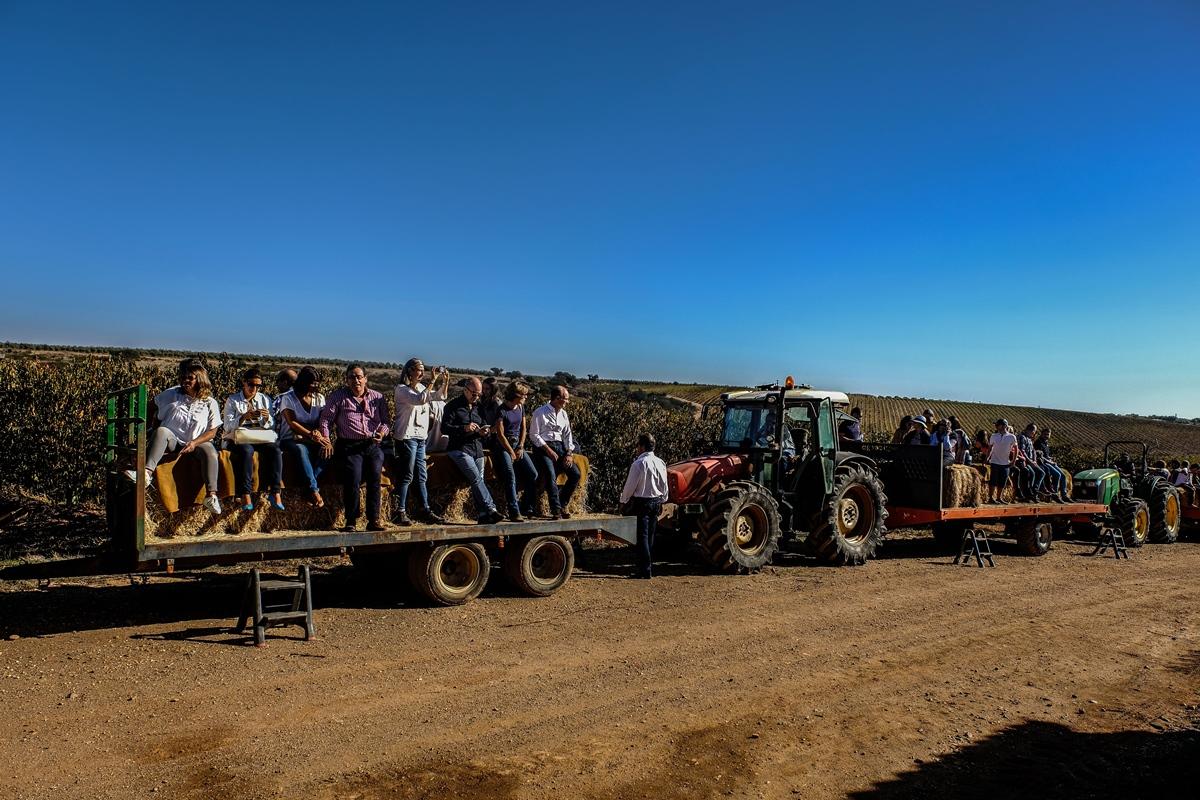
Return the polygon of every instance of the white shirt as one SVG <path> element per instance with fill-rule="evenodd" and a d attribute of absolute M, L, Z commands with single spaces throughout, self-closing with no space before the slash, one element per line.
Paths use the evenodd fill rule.
<path fill-rule="evenodd" d="M 394 439 L 399 440 L 414 439 L 429 439 L 430 405 L 432 393 L 428 387 L 421 383 L 412 388 L 402 383 L 395 387 L 394 395 L 396 414 L 391 432 Z"/>
<path fill-rule="evenodd" d="M 440 389 L 431 393 L 429 404 L 429 417 L 428 422 L 429 428 L 426 440 L 426 451 L 432 453 L 445 451 L 448 446 L 449 437 L 440 431 L 440 426 L 447 400 L 447 394 L 445 389 Z"/>
<path fill-rule="evenodd" d="M 629 473 L 620 497 L 620 503 L 625 504 L 632 498 L 645 498 L 665 502 L 668 498 L 667 471 L 665 463 L 652 452 L 644 452 L 637 457 L 630 466 Z"/>
<path fill-rule="evenodd" d="M 238 427 L 273 429 L 273 419 L 271 415 L 271 398 L 261 391 L 257 392 L 251 401 L 246 399 L 242 390 L 229 396 L 226 400 L 223 413 L 224 418 L 223 425 L 225 436 L 230 438 Z M 241 427 L 240 420 L 241 415 L 247 412 L 252 407 L 256 409 L 264 409 L 268 411 L 268 415 L 265 420 L 253 422 Z"/>
<path fill-rule="evenodd" d="M 540 448 L 548 442 L 562 442 L 566 452 L 571 453 L 576 451 L 576 444 L 573 438 L 568 415 L 565 409 L 557 410 L 548 402 L 533 412 L 528 432 L 529 437 L 534 446 Z"/>
<path fill-rule="evenodd" d="M 1181 471 L 1176 477 L 1174 484 L 1176 486 L 1187 486 L 1191 484 L 1191 476 L 1189 472 Z"/>
<path fill-rule="evenodd" d="M 178 385 L 162 391 L 154 398 L 157 418 L 162 426 L 171 432 L 181 444 L 186 444 L 198 438 L 209 431 L 221 426 L 220 410 L 215 399 L 211 397 L 202 400 L 189 397 Z"/>
<path fill-rule="evenodd" d="M 1012 449 L 1017 443 L 1017 435 L 1010 433 L 994 433 L 990 439 L 989 463 L 1001 466 L 1010 466 Z"/>
<path fill-rule="evenodd" d="M 320 393 L 315 394 L 311 408 L 306 410 L 301 400 L 294 391 L 290 390 L 277 398 L 276 407 L 280 418 L 279 423 L 279 430 L 280 438 L 284 440 L 292 439 L 295 435 L 282 413 L 286 409 L 292 411 L 296 421 L 309 430 L 317 430 L 321 411 L 325 404 L 325 396 Z"/>

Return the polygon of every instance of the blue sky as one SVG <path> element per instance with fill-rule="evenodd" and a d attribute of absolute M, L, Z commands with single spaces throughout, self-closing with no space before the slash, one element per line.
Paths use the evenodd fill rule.
<path fill-rule="evenodd" d="M 454 364 L 729 383 L 760 382 L 785 376 L 852 391 L 1200 417 L 1195 308 L 1200 226 L 1200 6 L 1193 2 L 899 3 L 107 3 L 0 0 L 0 339 L 405 360 L 411 354 Z"/>

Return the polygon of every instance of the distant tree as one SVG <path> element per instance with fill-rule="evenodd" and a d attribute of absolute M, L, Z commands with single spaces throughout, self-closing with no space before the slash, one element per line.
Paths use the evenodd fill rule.
<path fill-rule="evenodd" d="M 497 367 L 493 367 L 489 369 L 493 376 L 500 377 L 504 372 L 503 368 Z"/>
<path fill-rule="evenodd" d="M 506 377 L 515 380 L 521 379 L 525 377 L 521 371 L 517 370 L 510 370 L 504 373 Z"/>
<path fill-rule="evenodd" d="M 568 386 L 573 386 L 578 383 L 578 379 L 574 374 L 561 370 L 555 372 L 551 379 L 556 383 Z"/>
<path fill-rule="evenodd" d="M 599 381 L 599 374 L 587 374 L 587 381 L 594 383 Z"/>

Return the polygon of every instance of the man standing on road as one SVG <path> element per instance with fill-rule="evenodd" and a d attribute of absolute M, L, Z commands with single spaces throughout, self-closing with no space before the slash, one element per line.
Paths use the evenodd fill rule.
<path fill-rule="evenodd" d="M 479 413 L 479 403 L 482 392 L 482 384 L 478 378 L 472 377 L 465 379 L 462 395 L 447 403 L 440 428 L 449 438 L 447 454 L 468 482 L 478 520 L 479 524 L 494 524 L 502 520 L 485 482 L 485 456 L 483 441 L 492 432 Z"/>
<path fill-rule="evenodd" d="M 565 409 L 570 400 L 570 393 L 565 386 L 557 385 L 551 391 L 550 402 L 540 407 L 533 413 L 529 430 L 529 438 L 533 445 L 532 451 L 539 474 L 545 478 L 551 518 L 570 518 L 566 508 L 581 478 L 581 473 L 573 458 L 577 445 L 572 435 L 569 418 Z M 557 474 L 566 472 L 567 480 L 561 492 L 557 484 Z M 531 503 L 536 503 L 540 487 L 531 499 Z"/>
<path fill-rule="evenodd" d="M 995 432 L 989 440 L 989 462 L 990 468 L 989 489 L 987 503 L 1004 503 L 1003 492 L 1007 482 L 1012 461 L 1013 453 L 1017 443 L 1017 437 L 1008 430 L 1008 421 L 1002 418 L 995 421 Z"/>
<path fill-rule="evenodd" d="M 662 506 L 668 496 L 666 464 L 654 454 L 655 440 L 652 434 L 644 433 L 639 436 L 635 459 L 631 465 L 620 499 L 621 506 L 637 518 L 638 559 L 638 569 L 633 577 L 648 579 L 652 577 L 652 554 L 657 522 Z"/>

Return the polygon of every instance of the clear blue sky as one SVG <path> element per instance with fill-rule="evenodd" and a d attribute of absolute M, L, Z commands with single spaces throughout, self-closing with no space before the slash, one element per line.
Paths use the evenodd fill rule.
<path fill-rule="evenodd" d="M 796 378 L 851 391 L 1200 416 L 1197 316 L 1200 300 L 1200 6 L 1196 2 L 552 3 L 63 2 L 0 0 L 0 339 L 404 360 L 409 354 L 453 364 L 733 383 Z"/>

